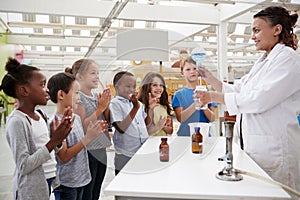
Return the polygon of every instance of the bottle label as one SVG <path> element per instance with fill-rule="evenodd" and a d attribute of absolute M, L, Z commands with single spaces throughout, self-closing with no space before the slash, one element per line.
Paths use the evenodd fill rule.
<path fill-rule="evenodd" d="M 202 136 L 200 132 L 199 133 L 200 129 L 201 128 L 195 128 L 195 132 L 192 136 L 192 140 L 191 147 L 192 153 L 198 153 L 196 154 L 202 153 Z"/>
<path fill-rule="evenodd" d="M 192 142 L 192 153 L 202 153 L 202 143 L 194 142 Z"/>
<path fill-rule="evenodd" d="M 169 161 L 169 148 L 167 147 L 161 147 L 160 150 L 160 161 Z"/>

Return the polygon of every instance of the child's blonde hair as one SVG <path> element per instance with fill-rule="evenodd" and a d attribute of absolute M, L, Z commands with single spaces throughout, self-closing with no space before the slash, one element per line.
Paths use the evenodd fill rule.
<path fill-rule="evenodd" d="M 66 69 L 65 71 L 70 73 L 74 75 L 76 78 L 77 74 L 83 74 L 86 70 L 87 72 L 88 67 L 92 65 L 97 65 L 97 64 L 94 60 L 85 58 L 81 59 L 80 59 L 73 63 L 71 71 L 70 69 Z"/>

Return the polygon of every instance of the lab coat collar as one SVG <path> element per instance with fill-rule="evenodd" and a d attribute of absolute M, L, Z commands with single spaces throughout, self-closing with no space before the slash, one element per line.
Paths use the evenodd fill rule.
<path fill-rule="evenodd" d="M 266 60 L 273 60 L 281 51 L 285 46 L 285 45 L 281 43 L 277 43 L 270 52 L 265 59 Z M 266 56 L 266 53 L 264 53 L 264 54 L 261 58 L 261 59 L 265 58 L 263 57 Z M 259 60 L 262 61 L 264 60 Z"/>

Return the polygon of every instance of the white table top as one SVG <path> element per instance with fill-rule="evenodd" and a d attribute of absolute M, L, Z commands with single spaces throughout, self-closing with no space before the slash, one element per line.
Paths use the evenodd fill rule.
<path fill-rule="evenodd" d="M 160 137 L 150 137 L 123 169 L 111 182 L 104 190 L 109 195 L 124 197 L 136 197 L 136 199 L 142 199 L 142 197 L 165 199 L 228 199 L 232 200 L 237 199 L 289 199 L 290 197 L 284 190 L 279 187 L 248 176 L 244 176 L 242 181 L 233 182 L 223 181 L 216 178 L 216 174 L 224 168 L 225 163 L 217 160 L 225 154 L 225 139 L 220 137 L 207 139 L 204 144 L 204 153 L 201 158 L 199 155 L 191 153 L 190 142 L 190 137 L 168 137 L 168 141 L 170 148 L 170 158 L 169 162 L 159 162 L 159 151 Z M 234 168 L 255 173 L 262 176 L 269 177 L 249 156 L 236 145 L 233 144 Z"/>

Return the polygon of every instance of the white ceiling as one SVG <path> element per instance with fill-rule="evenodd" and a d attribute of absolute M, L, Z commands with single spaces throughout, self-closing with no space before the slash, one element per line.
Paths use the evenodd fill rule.
<path fill-rule="evenodd" d="M 24 61 L 42 68 L 47 71 L 60 71 L 67 66 L 71 66 L 74 61 L 85 56 L 95 59 L 104 70 L 113 70 L 122 68 L 130 62 L 116 60 L 116 34 L 118 30 L 146 29 L 153 30 L 168 30 L 168 42 L 170 55 L 168 62 L 164 62 L 164 66 L 171 66 L 179 57 L 180 50 L 186 50 L 190 53 L 193 48 L 200 46 L 204 48 L 207 54 L 206 63 L 211 67 L 217 65 L 219 47 L 225 44 L 219 39 L 225 31 L 218 28 L 222 25 L 226 32 L 223 41 L 227 41 L 226 46 L 227 51 L 226 62 L 234 67 L 247 71 L 260 54 L 256 52 L 251 39 L 251 25 L 252 17 L 258 10 L 271 5 L 280 5 L 297 12 L 300 10 L 300 0 L 280 0 L 276 1 L 268 0 L 166 0 L 132 0 L 128 1 L 94 0 L 83 1 L 79 0 L 54 0 L 50 1 L 40 0 L 28 0 L 24 1 L 12 0 L 7 0 L 1 3 L 0 13 L 1 35 L 7 35 L 7 44 L 17 45 L 24 50 Z"/>

